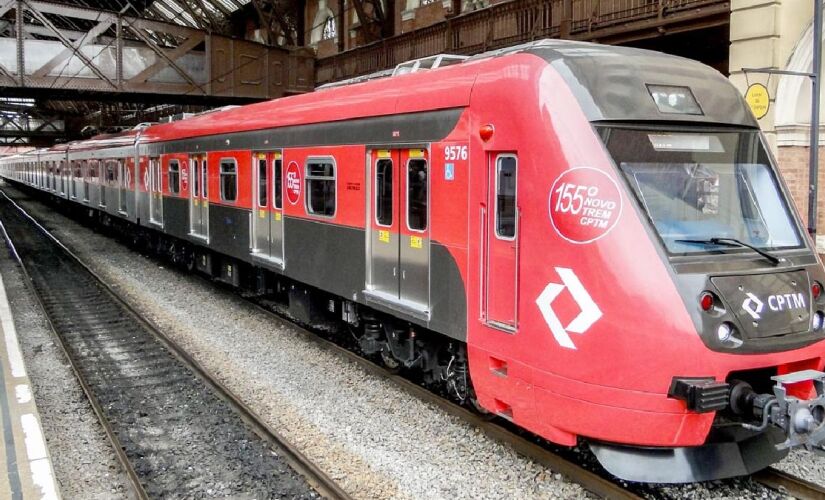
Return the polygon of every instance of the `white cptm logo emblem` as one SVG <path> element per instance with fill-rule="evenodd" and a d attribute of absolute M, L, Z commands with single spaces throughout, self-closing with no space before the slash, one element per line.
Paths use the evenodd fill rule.
<path fill-rule="evenodd" d="M 773 311 L 781 311 L 807 308 L 805 297 L 803 293 L 790 293 L 786 294 L 778 294 L 767 296 L 767 302 L 768 308 Z M 755 320 L 760 320 L 765 304 L 753 293 L 747 291 L 746 298 L 742 305 L 743 310 L 749 314 Z"/>
<path fill-rule="evenodd" d="M 763 302 L 759 300 L 759 298 L 749 291 L 746 295 L 747 297 L 743 303 L 742 306 L 743 309 L 756 320 L 761 319 L 761 313 L 764 307 Z"/>
<path fill-rule="evenodd" d="M 549 283 L 535 301 L 545 320 L 558 343 L 563 347 L 571 349 L 577 349 L 568 333 L 583 334 L 597 321 L 601 318 L 602 313 L 571 268 L 555 268 L 563 284 Z M 566 287 L 580 309 L 580 312 L 565 328 L 552 308 L 552 303 Z"/>

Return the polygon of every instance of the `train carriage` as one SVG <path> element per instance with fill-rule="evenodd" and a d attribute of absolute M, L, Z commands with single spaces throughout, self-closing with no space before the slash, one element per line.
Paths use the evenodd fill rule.
<path fill-rule="evenodd" d="M 585 440 L 608 471 L 634 481 L 682 482 L 747 474 L 782 458 L 792 446 L 818 448 L 825 437 L 823 269 L 811 241 L 804 232 L 758 126 L 736 89 L 719 73 L 694 61 L 636 49 L 546 40 L 477 56 L 443 68 L 321 90 L 315 93 L 210 113 L 180 121 L 2 160 L 2 177 L 30 185 L 82 208 L 189 267 L 235 285 L 279 297 L 295 317 L 309 324 L 333 318 L 348 323 L 363 353 L 379 355 L 387 365 L 419 372 L 428 383 L 439 384 L 453 397 L 500 416 L 555 443 L 571 446 Z"/>

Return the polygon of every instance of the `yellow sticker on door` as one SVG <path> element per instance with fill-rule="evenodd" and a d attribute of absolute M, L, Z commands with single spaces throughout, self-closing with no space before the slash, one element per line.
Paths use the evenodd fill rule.
<path fill-rule="evenodd" d="M 259 209 L 261 210 L 258 211 L 259 217 L 260 218 L 265 218 L 266 216 L 266 210 Z"/>
<path fill-rule="evenodd" d="M 423 241 L 421 237 L 415 236 L 411 236 L 410 239 L 410 247 L 413 248 L 421 249 L 423 246 Z"/>
<path fill-rule="evenodd" d="M 379 230 L 378 235 L 379 242 L 380 241 L 385 243 L 389 243 L 390 239 L 390 234 L 388 230 Z"/>
<path fill-rule="evenodd" d="M 281 212 L 276 212 L 275 215 L 275 219 L 276 221 L 280 221 L 282 217 L 282 216 Z"/>

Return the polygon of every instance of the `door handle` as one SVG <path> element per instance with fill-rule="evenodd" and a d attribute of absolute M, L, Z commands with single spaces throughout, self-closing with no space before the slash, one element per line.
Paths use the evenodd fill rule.
<path fill-rule="evenodd" d="M 397 268 L 395 267 L 393 267 L 393 276 L 396 277 L 397 275 Z"/>
<path fill-rule="evenodd" d="M 406 278 L 406 270 L 402 270 L 402 279 L 405 280 Z"/>

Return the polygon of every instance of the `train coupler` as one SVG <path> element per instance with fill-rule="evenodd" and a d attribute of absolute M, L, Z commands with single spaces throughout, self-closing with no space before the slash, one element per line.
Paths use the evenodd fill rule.
<path fill-rule="evenodd" d="M 745 382 L 732 383 L 730 400 L 731 408 L 734 413 L 751 418 L 759 423 L 742 423 L 747 430 L 763 431 L 772 425 L 784 431 L 785 440 L 775 445 L 777 449 L 783 450 L 802 446 L 811 451 L 822 453 L 825 442 L 825 373 L 815 370 L 805 370 L 771 377 L 775 383 L 772 394 L 758 394 Z M 802 399 L 789 395 L 787 389 L 790 384 L 811 382 L 815 390 L 815 396 L 809 399 Z"/>

